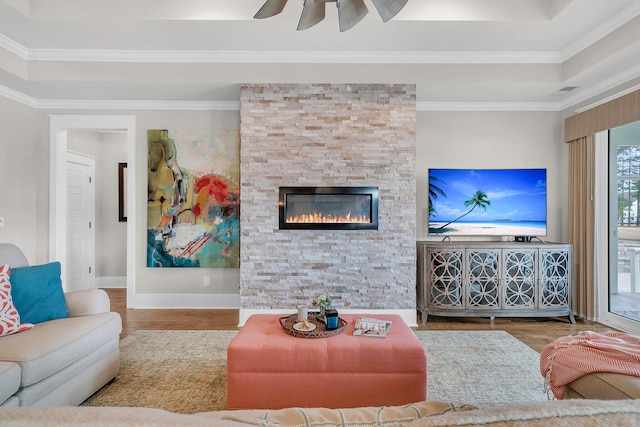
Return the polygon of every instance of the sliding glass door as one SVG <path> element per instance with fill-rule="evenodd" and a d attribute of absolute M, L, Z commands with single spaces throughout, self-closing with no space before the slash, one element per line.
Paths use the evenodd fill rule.
<path fill-rule="evenodd" d="M 640 329 L 640 182 L 640 121 L 611 129 L 608 136 L 609 144 L 608 166 L 609 172 L 608 188 L 609 200 L 609 234 L 609 277 L 605 303 L 600 306 L 600 317 L 625 326 L 625 329 Z"/>

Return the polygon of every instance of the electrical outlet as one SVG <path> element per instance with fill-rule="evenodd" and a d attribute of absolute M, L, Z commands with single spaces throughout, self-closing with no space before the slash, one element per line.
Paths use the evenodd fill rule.
<path fill-rule="evenodd" d="M 203 286 L 207 287 L 211 286 L 210 276 L 204 276 L 203 281 Z"/>
<path fill-rule="evenodd" d="M 0 217 L 0 228 L 4 227 L 5 223 L 4 222 L 4 218 L 2 217 Z"/>

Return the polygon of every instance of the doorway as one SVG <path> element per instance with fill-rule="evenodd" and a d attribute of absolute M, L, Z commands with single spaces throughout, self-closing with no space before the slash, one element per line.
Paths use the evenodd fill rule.
<path fill-rule="evenodd" d="M 610 260 L 607 311 L 612 314 L 636 322 L 640 325 L 640 215 L 640 121 L 609 129 L 609 227 L 610 241 L 609 250 Z"/>
<path fill-rule="evenodd" d="M 597 316 L 595 320 L 611 327 L 633 333 L 640 333 L 640 292 L 636 291 L 640 285 L 640 257 L 637 252 L 640 248 L 640 220 L 638 216 L 638 200 L 640 200 L 640 121 L 598 133 L 595 136 L 596 160 L 595 198 L 596 210 L 596 240 Z"/>
<path fill-rule="evenodd" d="M 50 183 L 49 206 L 49 261 L 58 261 L 63 265 L 67 265 L 67 226 L 66 222 L 67 202 L 66 192 L 67 184 L 66 163 L 68 130 L 97 131 L 118 131 L 127 133 L 127 157 L 128 161 L 127 200 L 128 206 L 134 206 L 135 194 L 135 143 L 136 121 L 134 116 L 50 116 Z M 131 306 L 135 292 L 135 273 L 136 257 L 134 232 L 136 220 L 136 214 L 135 209 L 129 209 L 127 216 L 127 307 Z M 62 279 L 64 284 L 66 272 L 62 270 Z"/>

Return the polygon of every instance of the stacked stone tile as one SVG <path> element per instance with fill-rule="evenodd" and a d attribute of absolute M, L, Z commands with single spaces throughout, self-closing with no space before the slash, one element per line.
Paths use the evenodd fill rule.
<path fill-rule="evenodd" d="M 415 105 L 415 84 L 246 84 L 241 87 L 241 301 L 242 309 L 288 309 L 308 302 L 322 291 L 331 295 L 337 308 L 362 309 L 415 309 L 416 252 Z M 278 230 L 278 191 L 280 186 L 379 186 L 379 230 Z"/>

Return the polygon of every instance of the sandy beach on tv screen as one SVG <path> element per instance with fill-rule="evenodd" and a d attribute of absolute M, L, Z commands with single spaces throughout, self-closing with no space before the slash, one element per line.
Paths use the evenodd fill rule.
<path fill-rule="evenodd" d="M 532 227 L 503 224 L 498 225 L 490 223 L 453 223 L 444 228 L 441 234 L 475 235 L 484 235 L 529 236 L 540 236 L 545 234 L 545 230 L 538 227 Z M 443 224 L 436 224 L 430 225 L 430 234 L 440 234 L 437 228 Z"/>

